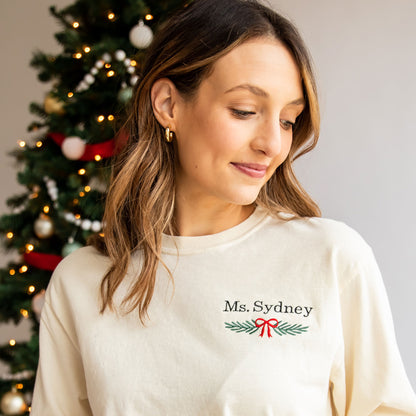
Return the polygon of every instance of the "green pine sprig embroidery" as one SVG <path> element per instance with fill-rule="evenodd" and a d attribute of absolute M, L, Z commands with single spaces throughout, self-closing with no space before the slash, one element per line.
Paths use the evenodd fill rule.
<path fill-rule="evenodd" d="M 281 336 L 284 335 L 298 335 L 302 333 L 307 331 L 309 327 L 307 326 L 303 326 L 300 324 L 294 324 L 290 325 L 289 323 L 283 322 L 279 322 L 279 324 L 277 328 L 273 328 L 274 332 Z"/>
<path fill-rule="evenodd" d="M 245 322 L 234 322 L 234 321 L 230 323 L 225 322 L 225 327 L 232 330 L 232 331 L 239 332 L 245 332 L 251 334 L 252 334 L 259 330 L 259 327 L 256 326 L 254 320 L 250 321 L 246 320 Z"/>
<path fill-rule="evenodd" d="M 290 335 L 295 336 L 303 333 L 308 331 L 309 326 L 303 326 L 300 324 L 290 324 L 286 322 L 279 321 L 277 327 L 271 327 L 275 333 L 281 336 L 286 335 Z M 238 333 L 244 332 L 250 334 L 250 335 L 256 333 L 260 328 L 260 326 L 257 326 L 255 320 L 247 320 L 243 322 L 234 321 L 230 322 L 225 322 L 225 326 L 226 328 Z"/>

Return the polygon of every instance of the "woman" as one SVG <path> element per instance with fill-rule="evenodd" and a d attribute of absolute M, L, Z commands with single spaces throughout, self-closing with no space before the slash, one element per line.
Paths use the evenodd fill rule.
<path fill-rule="evenodd" d="M 31 416 L 66 415 L 354 415 L 416 415 L 416 399 L 408 381 L 395 341 L 391 314 L 383 283 L 371 250 L 356 232 L 339 222 L 319 218 L 319 210 L 294 177 L 291 166 L 294 159 L 312 149 L 319 136 L 319 113 L 316 89 L 307 50 L 292 23 L 253 0 L 196 0 L 169 20 L 159 32 L 149 50 L 136 92 L 129 124 L 130 142 L 115 169 L 106 207 L 104 240 L 74 252 L 58 266 L 49 285 L 41 320 L 40 357 Z"/>

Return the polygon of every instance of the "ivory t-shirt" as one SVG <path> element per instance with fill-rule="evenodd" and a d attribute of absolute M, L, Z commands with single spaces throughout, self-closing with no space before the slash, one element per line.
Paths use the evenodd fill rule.
<path fill-rule="evenodd" d="M 174 285 L 162 265 L 158 269 L 155 293 L 149 309 L 150 320 L 145 328 L 141 325 L 136 311 L 123 317 L 107 310 L 100 316 L 99 285 L 110 261 L 91 247 L 79 249 L 63 260 L 54 273 L 47 290 L 40 328 L 40 358 L 32 406 L 32 416 L 239 416 L 416 415 L 416 399 L 405 372 L 395 338 L 391 313 L 383 282 L 371 249 L 355 231 L 340 222 L 318 218 L 286 220 L 271 218 L 259 206 L 248 219 L 235 227 L 217 234 L 198 237 L 163 237 L 162 259 L 173 273 Z M 123 299 L 140 266 L 141 256 L 136 252 L 128 275 L 116 292 L 116 305 Z"/>

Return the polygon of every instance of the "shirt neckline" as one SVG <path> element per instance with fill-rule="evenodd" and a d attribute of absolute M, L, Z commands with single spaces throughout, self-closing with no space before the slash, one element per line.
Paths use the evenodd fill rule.
<path fill-rule="evenodd" d="M 263 208 L 257 205 L 252 214 L 246 219 L 235 226 L 215 234 L 199 236 L 171 236 L 166 234 L 162 234 L 162 253 L 173 254 L 191 254 L 232 242 L 246 235 L 255 228 L 262 223 L 267 216 L 267 211 Z"/>

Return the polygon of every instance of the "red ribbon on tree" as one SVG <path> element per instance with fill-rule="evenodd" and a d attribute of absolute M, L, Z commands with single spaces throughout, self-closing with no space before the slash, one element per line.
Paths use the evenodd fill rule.
<path fill-rule="evenodd" d="M 100 143 L 94 144 L 86 144 L 84 154 L 77 160 L 86 161 L 90 161 L 95 160 L 95 158 L 98 154 L 102 159 L 111 157 L 115 154 L 119 153 L 126 143 L 128 139 L 128 135 L 122 128 L 114 138 Z M 51 138 L 57 145 L 61 147 L 66 137 L 63 133 L 56 133 L 52 132 L 47 135 L 47 137 Z"/>
<path fill-rule="evenodd" d="M 24 254 L 24 259 L 26 263 L 39 269 L 53 271 L 62 259 L 64 257 L 57 255 L 42 253 L 37 253 L 32 251 Z"/>
<path fill-rule="evenodd" d="M 275 328 L 278 326 L 278 320 L 273 318 L 268 320 L 267 321 L 261 318 L 257 318 L 255 322 L 256 327 L 260 328 L 261 326 L 262 330 L 262 331 L 260 335 L 262 338 L 263 336 L 267 325 L 268 334 L 268 338 L 272 337 L 270 329 L 270 327 Z M 258 321 L 260 322 L 262 323 L 258 323 Z"/>

